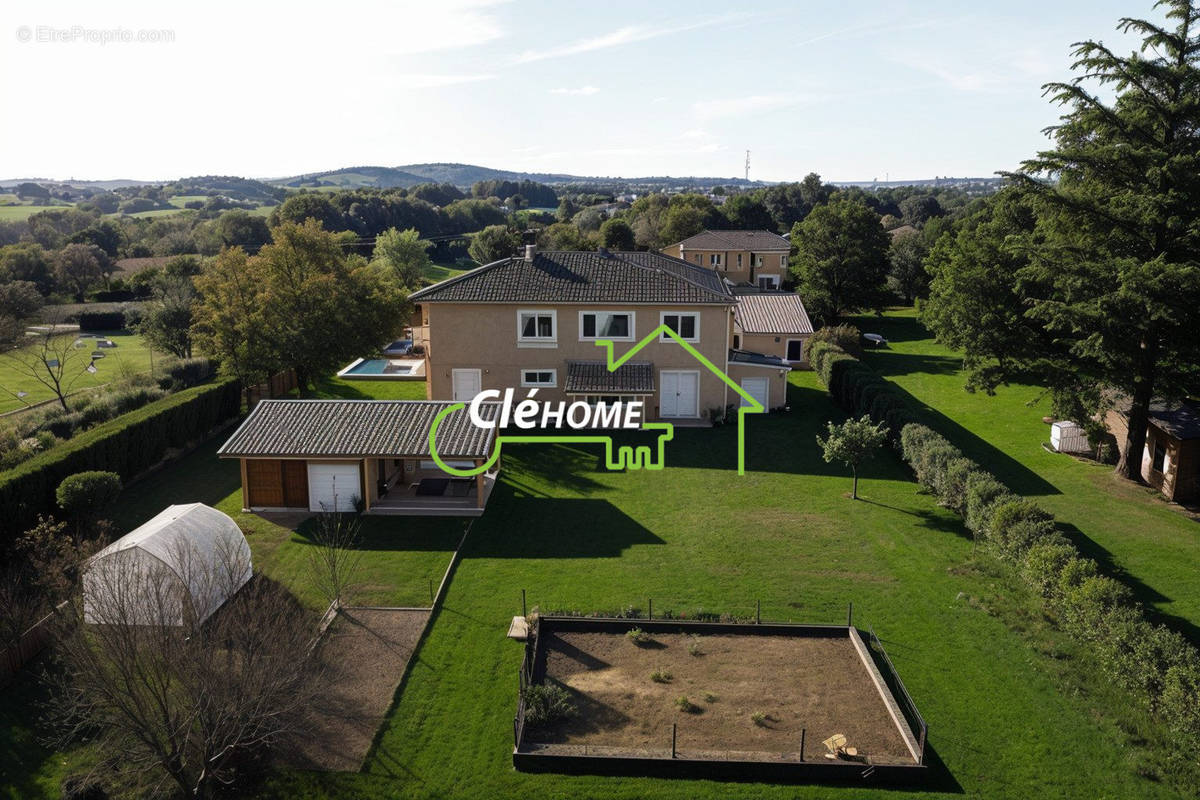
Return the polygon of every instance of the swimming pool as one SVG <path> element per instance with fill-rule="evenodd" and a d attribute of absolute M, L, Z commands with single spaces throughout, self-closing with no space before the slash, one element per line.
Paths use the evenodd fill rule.
<path fill-rule="evenodd" d="M 394 380 L 409 380 L 422 379 L 424 375 L 424 359 L 400 359 L 374 358 L 372 359 L 359 359 L 344 368 L 337 373 L 338 377 L 350 379 Z"/>

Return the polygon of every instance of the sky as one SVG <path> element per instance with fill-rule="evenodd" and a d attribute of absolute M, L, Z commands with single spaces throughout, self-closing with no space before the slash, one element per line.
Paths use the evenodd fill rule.
<path fill-rule="evenodd" d="M 1012 0 L 1003 3 L 939 0 L 728 2 L 525 0 L 329 0 L 165 2 L 161 0 L 4 0 L 0 7 L 0 178 L 167 180 L 201 174 L 277 177 L 356 166 L 458 161 L 511 170 L 606 176 L 742 176 L 747 149 L 752 180 L 794 181 L 813 171 L 832 181 L 904 180 L 942 176 L 984 176 L 1010 169 L 1048 144 L 1042 131 L 1060 112 L 1042 97 L 1042 83 L 1070 78 L 1070 43 L 1093 37 L 1128 53 L 1137 42 L 1115 31 L 1120 16 L 1154 17 L 1151 0 Z"/>

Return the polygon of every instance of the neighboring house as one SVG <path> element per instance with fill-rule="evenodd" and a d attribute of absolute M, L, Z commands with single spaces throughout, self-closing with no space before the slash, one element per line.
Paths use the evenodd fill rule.
<path fill-rule="evenodd" d="M 664 336 L 639 351 L 632 361 L 609 373 L 598 340 L 612 340 L 618 355 L 664 324 L 670 327 L 714 365 L 769 408 L 785 405 L 787 364 L 730 362 L 734 310 L 737 300 L 717 272 L 654 252 L 540 252 L 528 245 L 525 255 L 503 259 L 418 291 L 409 297 L 417 306 L 414 334 L 423 343 L 429 399 L 468 401 L 482 390 L 514 388 L 521 398 L 536 388 L 538 401 L 584 401 L 643 400 L 647 419 L 699 422 L 742 399 L 728 385 L 672 339 Z"/>
<path fill-rule="evenodd" d="M 1145 446 L 1141 461 L 1141 475 L 1148 483 L 1157 488 L 1170 500 L 1182 503 L 1200 502 L 1200 404 L 1186 401 L 1172 404 L 1156 401 L 1151 404 Z M 1105 423 L 1121 447 L 1125 446 L 1128 429 L 1127 413 L 1129 405 L 1126 399 L 1107 413 Z"/>
<path fill-rule="evenodd" d="M 911 225 L 903 224 L 888 231 L 892 241 L 894 241 L 902 237 L 919 233 L 918 229 Z"/>
<path fill-rule="evenodd" d="M 738 292 L 733 343 L 734 349 L 754 352 L 776 357 L 793 366 L 807 366 L 807 341 L 814 331 L 799 294 L 790 292 Z"/>
<path fill-rule="evenodd" d="M 483 512 L 498 470 L 461 480 L 441 471 L 431 459 L 428 440 L 432 421 L 450 402 L 419 401 L 333 400 L 267 400 L 261 401 L 218 451 L 218 457 L 240 460 L 243 510 L 351 511 L 361 504 L 367 513 L 422 515 L 477 516 Z M 437 431 L 438 452 L 448 466 L 463 468 L 482 465 L 492 454 L 496 431 L 473 426 L 465 409 L 448 415 Z M 486 419 L 496 419 L 496 404 L 483 404 L 481 412 Z"/>
<path fill-rule="evenodd" d="M 772 232 L 759 230 L 707 230 L 664 248 L 660 252 L 692 264 L 714 270 L 722 277 L 735 284 L 750 284 L 765 289 L 778 289 L 787 277 L 790 241 Z"/>

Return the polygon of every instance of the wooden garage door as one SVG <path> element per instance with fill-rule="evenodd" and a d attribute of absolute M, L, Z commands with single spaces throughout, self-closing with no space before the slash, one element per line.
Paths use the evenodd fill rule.
<path fill-rule="evenodd" d="M 283 460 L 282 466 L 284 505 L 290 508 L 307 508 L 309 504 L 308 499 L 308 483 L 306 461 L 300 460 Z"/>
<path fill-rule="evenodd" d="M 285 507 L 281 464 L 279 460 L 261 459 L 247 459 L 246 466 L 247 489 L 250 507 Z"/>

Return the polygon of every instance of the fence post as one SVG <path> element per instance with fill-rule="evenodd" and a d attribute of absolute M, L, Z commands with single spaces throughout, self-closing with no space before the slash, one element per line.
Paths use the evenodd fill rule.
<path fill-rule="evenodd" d="M 802 728 L 801 734 L 800 745 L 800 761 L 803 762 L 804 760 L 804 755 L 806 735 L 806 728 Z"/>
<path fill-rule="evenodd" d="M 521 592 L 522 600 L 522 617 L 528 617 L 527 611 L 526 598 L 526 590 L 522 588 Z"/>
<path fill-rule="evenodd" d="M 847 628 L 852 627 L 852 623 L 853 605 L 852 600 L 848 605 L 847 624 Z"/>
<path fill-rule="evenodd" d="M 671 758 L 674 759 L 676 758 L 677 731 L 677 723 L 673 723 L 672 728 Z"/>
<path fill-rule="evenodd" d="M 434 602 L 434 592 L 431 577 L 428 581 L 429 587 L 430 605 L 433 606 Z"/>
<path fill-rule="evenodd" d="M 647 619 L 652 621 L 652 598 L 648 598 L 648 614 Z"/>
<path fill-rule="evenodd" d="M 761 624 L 761 600 L 756 600 L 756 624 Z"/>

